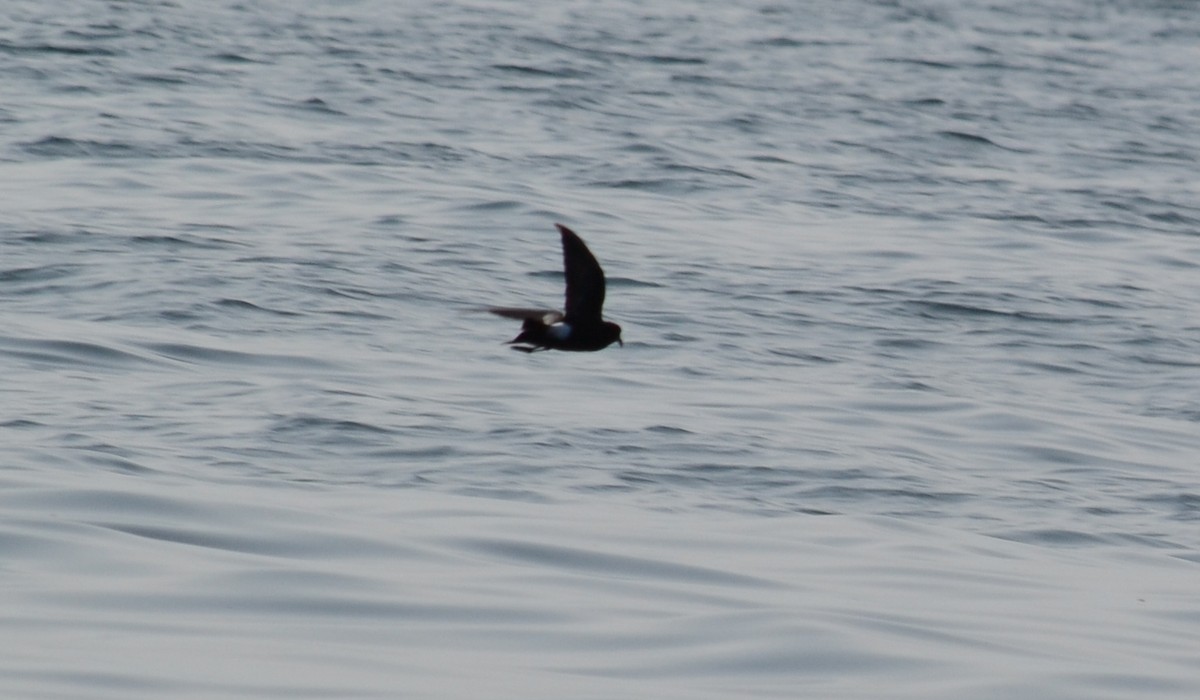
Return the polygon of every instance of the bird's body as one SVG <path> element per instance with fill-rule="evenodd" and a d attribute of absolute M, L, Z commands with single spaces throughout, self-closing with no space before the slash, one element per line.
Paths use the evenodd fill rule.
<path fill-rule="evenodd" d="M 620 326 L 602 319 L 602 308 L 605 296 L 605 278 L 601 267 L 583 241 L 567 227 L 556 224 L 561 234 L 566 282 L 565 312 L 544 309 L 493 307 L 488 311 L 503 317 L 523 320 L 521 332 L 509 343 L 514 349 L 531 353 L 536 351 L 554 349 L 568 351 L 594 351 L 602 349 L 615 342 L 623 345 Z"/>

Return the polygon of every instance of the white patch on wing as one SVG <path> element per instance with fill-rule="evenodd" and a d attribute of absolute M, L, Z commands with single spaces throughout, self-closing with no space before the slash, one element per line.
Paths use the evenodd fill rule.
<path fill-rule="evenodd" d="M 559 322 L 548 326 L 547 330 L 549 335 L 557 340 L 561 341 L 566 340 L 569 336 L 572 328 L 566 323 Z"/>

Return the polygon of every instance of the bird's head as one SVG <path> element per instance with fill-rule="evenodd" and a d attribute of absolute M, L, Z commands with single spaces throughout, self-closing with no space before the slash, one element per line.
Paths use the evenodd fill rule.
<path fill-rule="evenodd" d="M 623 348 L 623 342 L 621 336 L 622 329 L 618 324 L 611 322 L 605 322 L 604 325 L 608 339 L 609 337 L 608 343 L 617 342 Z"/>

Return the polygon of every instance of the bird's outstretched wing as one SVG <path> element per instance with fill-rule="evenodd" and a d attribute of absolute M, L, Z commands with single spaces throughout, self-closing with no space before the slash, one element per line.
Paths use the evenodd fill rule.
<path fill-rule="evenodd" d="M 599 322 L 605 297 L 605 278 L 601 266 L 582 240 L 570 229 L 560 224 L 555 225 L 561 233 L 566 284 L 565 301 L 565 317 L 568 322 L 585 319 Z"/>
<path fill-rule="evenodd" d="M 490 312 L 499 316 L 519 320 L 537 320 L 546 325 L 550 325 L 564 319 L 564 313 L 555 310 L 524 308 L 498 307 L 493 307 L 486 309 Z"/>

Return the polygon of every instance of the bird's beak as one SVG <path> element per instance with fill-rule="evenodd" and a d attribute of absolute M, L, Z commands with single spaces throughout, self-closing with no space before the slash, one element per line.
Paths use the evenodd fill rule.
<path fill-rule="evenodd" d="M 623 348 L 623 342 L 621 338 L 618 338 L 617 341 L 619 345 L 619 346 Z"/>

